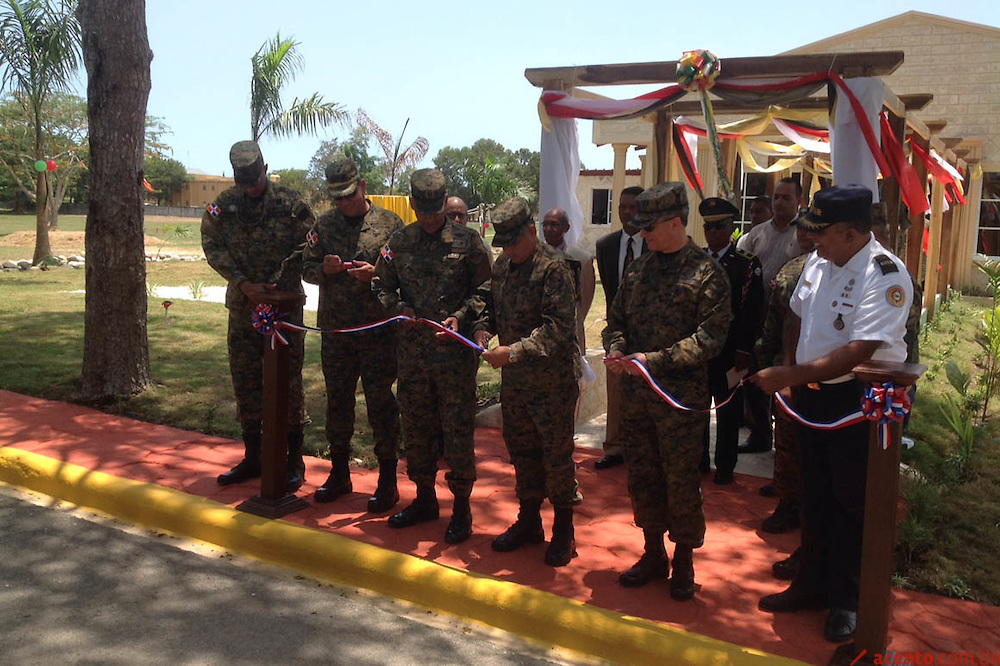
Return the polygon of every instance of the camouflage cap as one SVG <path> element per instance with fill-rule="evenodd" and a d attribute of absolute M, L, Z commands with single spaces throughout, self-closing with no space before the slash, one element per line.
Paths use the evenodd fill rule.
<path fill-rule="evenodd" d="M 665 182 L 646 190 L 638 196 L 636 200 L 638 211 L 631 224 L 642 229 L 651 227 L 654 222 L 664 216 L 673 214 L 681 217 L 686 221 L 688 210 L 688 204 L 685 186 L 679 182 Z"/>
<path fill-rule="evenodd" d="M 495 233 L 492 243 L 494 247 L 502 248 L 514 244 L 520 236 L 523 230 L 534 223 L 527 201 L 520 197 L 513 197 L 499 205 L 492 213 L 491 218 Z"/>
<path fill-rule="evenodd" d="M 738 208 L 730 202 L 724 199 L 716 197 L 711 197 L 703 200 L 697 210 L 705 222 L 725 221 L 730 219 L 734 220 L 740 216 L 740 212 Z"/>
<path fill-rule="evenodd" d="M 356 164 L 352 160 L 344 158 L 333 162 L 327 165 L 325 172 L 330 194 L 334 199 L 349 197 L 354 193 L 360 180 Z"/>
<path fill-rule="evenodd" d="M 414 172 L 411 178 L 411 189 L 412 205 L 415 211 L 419 213 L 431 214 L 438 213 L 444 208 L 447 193 L 445 177 L 441 171 L 436 169 L 421 169 Z"/>
<path fill-rule="evenodd" d="M 234 180 L 237 186 L 244 187 L 251 187 L 257 183 L 263 173 L 264 166 L 263 157 L 258 144 L 253 141 L 240 141 L 233 145 L 230 152 L 230 161 L 234 170 Z"/>
<path fill-rule="evenodd" d="M 818 190 L 814 196 L 809 211 L 799 218 L 799 225 L 807 232 L 817 232 L 839 222 L 854 222 L 863 221 L 872 222 L 872 191 L 865 186 L 857 185 L 835 186 Z"/>

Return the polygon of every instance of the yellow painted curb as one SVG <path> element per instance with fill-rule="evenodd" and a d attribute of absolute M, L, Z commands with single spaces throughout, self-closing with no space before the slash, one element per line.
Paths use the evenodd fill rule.
<path fill-rule="evenodd" d="M 690 632 L 590 606 L 577 601 L 510 582 L 498 580 L 363 543 L 331 533 L 244 513 L 217 502 L 153 484 L 128 480 L 17 449 L 0 446 L 0 481 L 108 513 L 124 520 L 190 537 L 296 570 L 317 579 L 360 587 L 483 623 L 530 638 L 614 661 L 636 665 L 755 666 L 762 664 L 798 665 L 802 662 L 738 646 Z"/>

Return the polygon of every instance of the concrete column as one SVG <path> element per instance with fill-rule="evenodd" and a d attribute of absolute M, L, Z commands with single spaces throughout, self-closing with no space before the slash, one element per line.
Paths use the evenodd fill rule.
<path fill-rule="evenodd" d="M 626 155 L 629 144 L 613 143 L 614 157 L 613 176 L 612 180 L 611 213 L 611 231 L 613 232 L 623 228 L 619 219 L 618 221 L 617 211 L 621 193 L 624 187 L 626 172 Z"/>

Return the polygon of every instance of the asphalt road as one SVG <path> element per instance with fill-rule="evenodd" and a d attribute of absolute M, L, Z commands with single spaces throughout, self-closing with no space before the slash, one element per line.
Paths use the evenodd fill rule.
<path fill-rule="evenodd" d="M 320 584 L 295 573 L 162 534 L 127 526 L 0 484 L 0 662 L 1 666 L 94 665 L 224 665 L 342 664 L 346 665 L 473 664 L 477 666 L 599 663 L 574 654 L 530 643 L 514 636 L 363 591 Z"/>

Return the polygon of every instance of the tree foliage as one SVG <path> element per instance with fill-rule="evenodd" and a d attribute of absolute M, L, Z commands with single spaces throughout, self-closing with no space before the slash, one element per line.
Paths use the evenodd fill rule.
<path fill-rule="evenodd" d="M 450 194 L 461 197 L 472 208 L 482 203 L 494 204 L 516 194 L 525 197 L 531 207 L 537 206 L 540 168 L 540 153 L 524 148 L 512 152 L 494 140 L 484 138 L 478 140 L 471 146 L 456 148 L 450 146 L 441 149 L 433 160 L 435 167 L 441 170 L 446 177 Z"/>
<path fill-rule="evenodd" d="M 281 97 L 282 89 L 302 70 L 304 63 L 301 55 L 296 49 L 298 43 L 291 39 L 283 39 L 279 32 L 272 40 L 265 42 L 251 58 L 252 69 L 250 109 L 251 113 L 251 137 L 256 142 L 263 136 L 285 137 L 297 134 L 315 135 L 317 128 L 343 123 L 348 116 L 341 105 L 331 102 L 327 102 L 317 93 L 303 99 L 295 98 L 290 106 L 285 109 Z"/>
<path fill-rule="evenodd" d="M 367 130 L 376 140 L 384 154 L 383 168 L 388 184 L 388 194 L 394 194 L 397 179 L 405 170 L 414 168 L 426 155 L 429 149 L 429 143 L 425 137 L 417 137 L 407 148 L 402 148 L 402 141 L 410 119 L 407 119 L 398 139 L 394 139 L 390 133 L 380 126 L 365 113 L 363 109 L 358 109 L 356 117 L 358 124 Z"/>
<path fill-rule="evenodd" d="M 357 165 L 360 177 L 366 181 L 367 193 L 372 194 L 388 194 L 388 187 L 385 181 L 385 169 L 381 158 L 370 153 L 371 135 L 365 128 L 358 126 L 353 129 L 349 138 L 343 141 L 336 138 L 323 141 L 311 159 L 306 176 L 306 190 L 301 191 L 314 202 L 328 201 L 325 173 L 326 166 L 337 159 L 349 158 Z"/>
<path fill-rule="evenodd" d="M 65 0 L 1 0 L 0 9 L 0 91 L 17 93 L 23 101 L 33 132 L 33 154 L 36 161 L 45 159 L 48 148 L 42 118 L 53 94 L 67 89 L 81 59 L 81 33 L 72 2 Z M 48 171 L 40 171 L 35 178 L 36 218 L 36 242 L 33 261 L 35 265 L 50 254 L 48 231 L 52 201 L 52 180 Z"/>
<path fill-rule="evenodd" d="M 184 184 L 188 179 L 186 167 L 179 161 L 169 157 L 152 154 L 146 154 L 144 161 L 144 172 L 146 181 L 153 187 L 153 193 L 159 205 L 166 205 L 175 195 L 179 194 Z"/>

